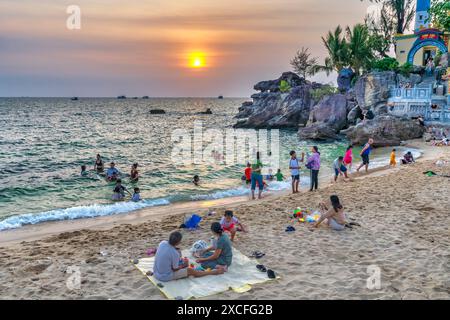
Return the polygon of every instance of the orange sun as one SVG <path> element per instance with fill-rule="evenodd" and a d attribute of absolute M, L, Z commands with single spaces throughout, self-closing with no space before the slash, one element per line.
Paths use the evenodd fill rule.
<path fill-rule="evenodd" d="M 193 52 L 189 54 L 188 64 L 190 68 L 201 68 L 205 67 L 206 64 L 205 59 L 205 54 L 201 52 Z"/>

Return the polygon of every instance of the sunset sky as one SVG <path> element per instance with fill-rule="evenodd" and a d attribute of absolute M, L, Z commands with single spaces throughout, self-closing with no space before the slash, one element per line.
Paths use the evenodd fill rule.
<path fill-rule="evenodd" d="M 115 96 L 123 94 L 129 96 L 218 96 L 246 97 L 253 93 L 252 87 L 257 81 L 276 78 L 284 71 L 290 70 L 289 60 L 302 45 L 308 48 L 323 61 L 325 51 L 320 37 L 338 25 L 354 24 L 363 20 L 370 2 L 357 0 L 151 0 L 39 0 L 1 0 L 0 5 L 0 96 Z M 81 9 L 81 30 L 66 29 L 67 5 L 78 5 Z M 322 81 L 333 81 L 322 73 L 313 79 Z"/>

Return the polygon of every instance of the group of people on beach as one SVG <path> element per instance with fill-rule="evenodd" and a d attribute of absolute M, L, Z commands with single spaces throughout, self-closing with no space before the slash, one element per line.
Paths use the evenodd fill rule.
<path fill-rule="evenodd" d="M 213 236 L 209 245 L 202 241 L 194 243 L 191 251 L 196 260 L 197 268 L 185 258 L 183 258 L 181 250 L 179 246 L 182 240 L 182 234 L 177 231 L 171 233 L 168 240 L 162 241 L 156 250 L 153 272 L 153 276 L 160 281 L 165 282 L 190 277 L 188 276 L 199 277 L 210 275 L 218 275 L 227 272 L 233 261 L 233 254 L 232 243 L 238 230 L 246 232 L 245 227 L 233 213 L 231 210 L 226 210 L 220 222 L 212 222 L 210 229 Z"/>
<path fill-rule="evenodd" d="M 156 249 L 152 275 L 159 281 L 166 282 L 186 278 L 190 276 L 197 277 L 201 277 L 209 275 L 220 275 L 227 272 L 233 261 L 233 249 L 232 244 L 234 240 L 237 230 L 247 232 L 245 228 L 235 216 L 231 210 L 226 210 L 220 222 L 212 222 L 210 229 L 213 235 L 210 245 L 201 240 L 193 244 L 191 252 L 195 259 L 197 266 L 189 262 L 188 258 L 184 257 L 180 248 L 183 236 L 179 231 L 172 232 L 167 240 L 163 240 Z M 344 209 L 337 195 L 332 195 L 328 204 L 320 203 L 319 208 L 321 212 L 320 218 L 310 226 L 315 229 L 325 222 L 332 230 L 341 231 L 345 229 L 347 220 Z M 272 270 L 268 270 L 262 265 L 258 265 L 260 271 L 267 271 L 268 277 L 273 278 L 277 277 Z M 253 255 L 261 257 L 265 254 L 255 251 Z"/>
<path fill-rule="evenodd" d="M 106 181 L 111 182 L 115 182 L 112 198 L 113 201 L 120 201 L 125 199 L 125 193 L 128 193 L 130 196 L 132 201 L 137 202 L 141 200 L 140 191 L 139 187 L 134 187 L 133 194 L 122 184 L 122 179 L 120 178 L 122 174 L 116 167 L 115 162 L 110 162 L 109 167 L 104 174 L 105 164 L 100 154 L 97 154 L 94 164 L 93 170 L 98 174 L 105 176 Z M 134 163 L 131 167 L 129 178 L 130 183 L 134 183 L 138 182 L 139 178 L 138 163 Z M 89 173 L 86 165 L 81 165 L 81 176 L 87 176 Z"/>

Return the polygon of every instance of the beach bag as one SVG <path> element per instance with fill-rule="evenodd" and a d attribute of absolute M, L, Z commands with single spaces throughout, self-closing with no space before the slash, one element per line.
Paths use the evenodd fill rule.
<path fill-rule="evenodd" d="M 306 163 L 305 167 L 308 169 L 312 169 L 313 163 L 315 161 L 310 161 Z"/>
<path fill-rule="evenodd" d="M 195 242 L 191 248 L 191 250 L 190 250 L 193 255 L 200 253 L 206 249 L 208 248 L 208 244 L 203 240 L 199 240 Z"/>
<path fill-rule="evenodd" d="M 195 214 L 193 214 L 190 218 L 186 220 L 184 224 L 185 226 L 185 228 L 192 229 L 193 229 L 197 228 L 199 224 L 202 219 L 201 217 Z"/>

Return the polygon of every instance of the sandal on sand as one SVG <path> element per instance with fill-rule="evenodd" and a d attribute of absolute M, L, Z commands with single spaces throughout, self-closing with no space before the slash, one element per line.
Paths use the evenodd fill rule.
<path fill-rule="evenodd" d="M 352 226 L 361 226 L 359 223 L 355 222 L 350 222 L 349 225 Z"/>
<path fill-rule="evenodd" d="M 267 269 L 267 274 L 270 279 L 275 279 L 276 277 L 276 275 L 274 271 L 270 269 L 268 271 Z"/>
<path fill-rule="evenodd" d="M 263 253 L 259 251 L 255 251 L 249 256 L 252 258 L 260 259 L 261 258 L 266 255 L 264 254 L 266 253 Z"/>
<path fill-rule="evenodd" d="M 287 226 L 285 231 L 288 232 L 292 232 L 296 230 L 293 226 L 289 225 L 288 228 Z"/>
<path fill-rule="evenodd" d="M 256 265 L 256 267 L 259 271 L 263 272 L 267 272 L 267 270 L 265 266 L 260 264 L 261 265 Z"/>

